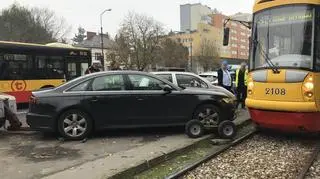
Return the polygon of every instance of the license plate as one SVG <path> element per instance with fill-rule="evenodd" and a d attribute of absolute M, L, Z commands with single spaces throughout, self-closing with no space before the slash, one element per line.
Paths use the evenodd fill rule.
<path fill-rule="evenodd" d="M 281 96 L 282 95 L 286 95 L 287 92 L 285 88 L 265 88 L 265 94 L 268 95 L 277 95 Z"/>

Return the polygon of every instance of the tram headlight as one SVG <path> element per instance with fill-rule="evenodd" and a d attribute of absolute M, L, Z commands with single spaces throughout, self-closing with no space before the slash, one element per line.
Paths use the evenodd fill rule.
<path fill-rule="evenodd" d="M 251 80 L 248 84 L 248 89 L 252 89 L 254 86 L 254 84 Z"/>
<path fill-rule="evenodd" d="M 312 91 L 314 89 L 314 85 L 313 82 L 306 82 L 305 84 L 304 82 L 304 87 L 305 91 Z"/>
<path fill-rule="evenodd" d="M 302 89 L 306 100 L 310 100 L 309 101 L 313 99 L 314 93 L 314 83 L 312 74 L 309 74 L 306 78 L 303 84 Z"/>
<path fill-rule="evenodd" d="M 305 95 L 310 98 L 314 95 L 313 94 L 312 92 L 306 92 Z"/>

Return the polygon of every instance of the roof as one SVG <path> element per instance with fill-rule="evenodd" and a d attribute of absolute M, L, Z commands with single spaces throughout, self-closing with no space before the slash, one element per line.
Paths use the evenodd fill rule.
<path fill-rule="evenodd" d="M 60 42 L 55 42 L 53 43 L 49 43 L 45 45 L 51 47 L 68 48 L 75 48 L 75 47 L 69 44 L 59 43 Z"/>
<path fill-rule="evenodd" d="M 262 10 L 265 9 L 269 8 L 283 5 L 298 4 L 315 4 L 319 5 L 320 3 L 320 1 L 318 0 L 255 0 L 254 7 L 253 6 L 253 11 L 254 13 Z"/>
<path fill-rule="evenodd" d="M 101 37 L 100 35 L 96 35 L 92 37 L 92 38 L 84 40 L 84 41 L 76 45 L 74 45 L 78 47 L 91 48 L 101 48 Z M 109 38 L 108 39 L 105 35 L 103 38 L 104 45 L 104 49 L 108 49 L 112 48 L 115 43 L 114 41 Z"/>
<path fill-rule="evenodd" d="M 159 71 L 155 72 L 150 72 L 153 74 L 158 74 L 156 75 L 161 74 L 180 74 L 193 75 L 197 75 L 195 73 L 189 72 L 175 71 Z"/>
<path fill-rule="evenodd" d="M 218 75 L 217 71 L 212 71 L 208 72 L 205 72 L 198 75 L 214 76 L 217 76 Z"/>
<path fill-rule="evenodd" d="M 8 41 L 0 41 L 0 44 L 11 45 L 19 45 L 29 47 L 38 47 L 53 48 L 66 49 L 83 50 L 90 50 L 86 48 L 76 47 L 71 45 L 65 44 L 62 45 L 62 43 L 50 43 L 45 45 L 41 44 L 31 43 L 18 42 Z"/>

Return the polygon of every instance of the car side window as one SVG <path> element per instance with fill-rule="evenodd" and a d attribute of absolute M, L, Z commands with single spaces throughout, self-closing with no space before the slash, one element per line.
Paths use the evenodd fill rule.
<path fill-rule="evenodd" d="M 212 75 L 198 75 L 206 79 L 211 82 L 213 82 L 217 80 L 217 77 Z"/>
<path fill-rule="evenodd" d="M 159 80 L 148 76 L 140 75 L 128 75 L 129 78 L 131 82 L 131 90 L 162 90 L 162 89 L 165 84 L 165 83 Z"/>
<path fill-rule="evenodd" d="M 165 79 L 170 82 L 172 83 L 173 82 L 172 77 L 172 75 L 170 74 L 158 74 L 156 75 L 164 79 Z"/>
<path fill-rule="evenodd" d="M 208 88 L 208 85 L 203 81 L 201 79 L 191 75 L 180 74 L 176 74 L 177 82 L 179 86 L 188 87 L 206 88 Z"/>
<path fill-rule="evenodd" d="M 122 75 L 106 75 L 108 76 L 103 76 L 95 78 L 92 83 L 92 91 L 118 91 L 125 90 L 125 83 Z"/>
<path fill-rule="evenodd" d="M 69 90 L 69 91 L 76 92 L 83 91 L 87 91 L 90 83 L 91 81 L 92 80 L 88 80 L 84 82 L 77 85 Z"/>

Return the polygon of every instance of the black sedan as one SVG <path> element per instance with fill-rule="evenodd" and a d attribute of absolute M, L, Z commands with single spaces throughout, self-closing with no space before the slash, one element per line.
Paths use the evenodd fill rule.
<path fill-rule="evenodd" d="M 234 104 L 234 99 L 225 94 L 218 91 L 212 91 L 200 89 L 185 89 L 177 86 L 159 77 L 148 73 L 132 71 L 113 71 L 111 72 L 101 72 L 87 75 L 77 78 L 62 85 L 57 88 L 33 92 L 30 99 L 29 110 L 27 117 L 27 122 L 31 128 L 45 132 L 57 132 L 65 138 L 74 139 L 81 139 L 86 137 L 94 130 L 99 130 L 111 128 L 161 127 L 170 126 L 182 126 L 191 120 L 199 120 L 205 125 L 216 125 L 220 122 L 226 120 L 233 120 L 235 111 Z M 190 134 L 196 137 L 202 135 L 202 130 L 194 125 Z"/>

